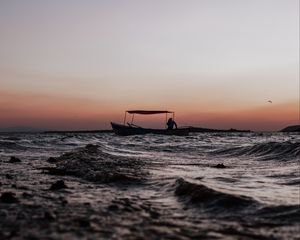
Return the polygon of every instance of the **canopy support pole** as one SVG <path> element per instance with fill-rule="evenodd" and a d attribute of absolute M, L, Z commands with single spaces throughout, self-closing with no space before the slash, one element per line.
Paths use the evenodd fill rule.
<path fill-rule="evenodd" d="M 166 118 L 165 127 L 167 130 L 167 123 L 168 119 L 167 121 L 168 113 L 166 113 Z"/>
<path fill-rule="evenodd" d="M 125 110 L 124 121 L 124 126 L 126 123 L 126 116 L 127 112 Z"/>
<path fill-rule="evenodd" d="M 134 113 L 132 116 L 131 124 L 133 124 L 134 117 Z"/>

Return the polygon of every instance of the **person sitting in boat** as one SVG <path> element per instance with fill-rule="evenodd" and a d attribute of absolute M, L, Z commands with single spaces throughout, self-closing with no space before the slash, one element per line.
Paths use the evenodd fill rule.
<path fill-rule="evenodd" d="M 166 124 L 167 124 L 168 128 L 166 129 L 171 130 L 174 128 L 174 124 L 177 130 L 177 125 L 175 121 L 171 118 L 169 118 Z"/>

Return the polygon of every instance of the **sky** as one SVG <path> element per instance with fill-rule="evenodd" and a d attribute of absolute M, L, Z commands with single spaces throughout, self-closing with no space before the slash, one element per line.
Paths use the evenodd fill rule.
<path fill-rule="evenodd" d="M 125 110 L 135 109 L 175 111 L 178 125 L 217 128 L 235 128 L 262 131 L 278 130 L 288 125 L 299 124 L 299 0 L 162 0 L 158 1 L 131 0 L 113 1 L 89 0 L 57 0 L 47 1 L 29 0 L 25 1 L 3 0 L 0 5 L 0 127 L 27 126 L 46 129 L 72 130 L 87 129 L 110 129 L 110 121 L 122 122 Z M 164 115 L 147 118 L 136 116 L 139 123 L 151 126 L 164 126 Z"/>

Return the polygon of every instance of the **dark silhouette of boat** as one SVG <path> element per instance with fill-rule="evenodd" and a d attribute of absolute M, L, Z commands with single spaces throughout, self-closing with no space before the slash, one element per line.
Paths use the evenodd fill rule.
<path fill-rule="evenodd" d="M 123 124 L 120 124 L 112 122 L 111 123 L 112 128 L 115 134 L 123 136 L 134 135 L 153 134 L 174 135 L 181 136 L 185 136 L 189 135 L 189 128 L 185 128 L 165 129 L 160 129 L 144 128 L 133 124 L 134 116 L 136 114 L 148 115 L 157 114 L 166 114 L 166 123 L 168 118 L 168 114 L 172 114 L 174 120 L 174 117 L 175 113 L 171 111 L 158 111 L 136 110 L 131 110 L 129 111 L 125 111 L 124 122 Z M 126 121 L 127 113 L 132 115 L 131 123 L 127 122 L 126 126 Z"/>

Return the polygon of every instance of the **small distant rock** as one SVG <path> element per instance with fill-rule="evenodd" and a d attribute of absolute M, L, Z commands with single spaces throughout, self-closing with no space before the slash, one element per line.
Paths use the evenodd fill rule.
<path fill-rule="evenodd" d="M 39 168 L 43 170 L 42 174 L 43 173 L 44 173 L 52 175 L 62 176 L 66 175 L 66 171 L 63 169 L 56 168 L 50 167 L 42 167 L 44 168 Z"/>
<path fill-rule="evenodd" d="M 67 188 L 67 187 L 64 182 L 63 180 L 58 180 L 58 181 L 52 184 L 50 188 L 50 190 L 55 191 L 53 190 L 58 190 Z"/>
<path fill-rule="evenodd" d="M 9 163 L 20 163 L 21 161 L 19 158 L 12 156 L 9 161 Z"/>
<path fill-rule="evenodd" d="M 49 157 L 51 158 L 48 158 L 47 162 L 52 163 L 56 163 L 57 161 L 57 159 L 53 157 Z"/>
<path fill-rule="evenodd" d="M 32 195 L 26 192 L 23 192 L 22 195 L 25 199 L 26 198 L 32 197 Z"/>
<path fill-rule="evenodd" d="M 46 211 L 44 214 L 44 218 L 51 221 L 51 220 L 55 220 L 56 219 L 56 215 L 52 212 L 50 211 Z"/>
<path fill-rule="evenodd" d="M 15 193 L 9 192 L 6 192 L 2 193 L 2 194 L 0 198 L 0 201 L 3 203 L 9 203 L 9 204 L 13 203 L 17 203 L 18 201 L 19 200 L 15 197 Z"/>
<path fill-rule="evenodd" d="M 222 163 L 220 164 L 218 164 L 212 167 L 217 168 L 223 169 L 221 168 L 226 168 L 226 166 Z"/>
<path fill-rule="evenodd" d="M 61 205 L 64 206 L 68 204 L 68 201 L 66 199 L 62 199 L 61 201 Z"/>
<path fill-rule="evenodd" d="M 92 144 L 88 144 L 88 146 L 87 144 L 85 148 L 92 151 L 96 151 L 99 147 L 99 146 Z"/>
<path fill-rule="evenodd" d="M 68 202 L 66 198 L 62 196 L 58 196 L 60 197 L 58 198 L 60 201 L 62 206 L 64 206 L 68 204 Z"/>
<path fill-rule="evenodd" d="M 292 125 L 294 126 L 289 126 L 281 130 L 280 132 L 300 132 L 300 125 Z"/>
<path fill-rule="evenodd" d="M 119 209 L 118 205 L 114 204 L 111 204 L 108 208 L 109 211 L 115 211 L 119 210 Z"/>
<path fill-rule="evenodd" d="M 160 217 L 160 213 L 157 212 L 152 210 L 151 212 L 150 210 L 150 214 L 151 218 L 156 219 Z"/>
<path fill-rule="evenodd" d="M 4 176 L 8 179 L 13 179 L 13 176 L 9 174 L 7 174 Z"/>
<path fill-rule="evenodd" d="M 81 218 L 77 218 L 75 221 L 77 222 L 79 226 L 85 228 L 90 227 L 90 223 L 89 219 Z"/>
<path fill-rule="evenodd" d="M 201 180 L 205 178 L 203 177 L 197 177 L 194 179 L 199 180 Z"/>

